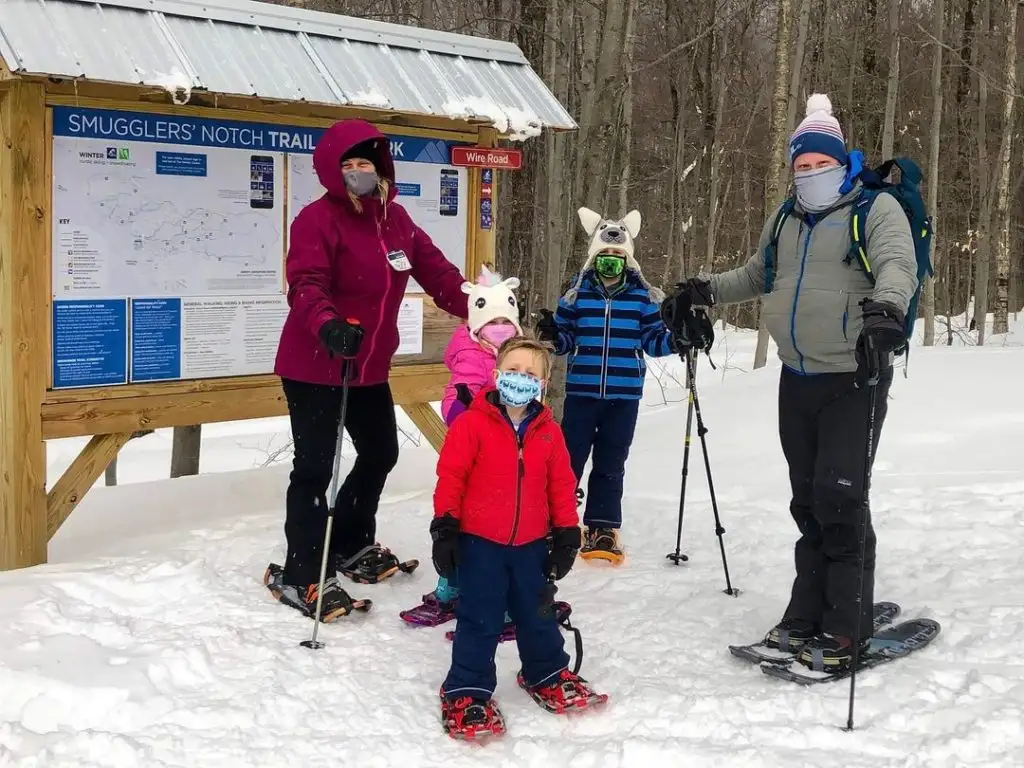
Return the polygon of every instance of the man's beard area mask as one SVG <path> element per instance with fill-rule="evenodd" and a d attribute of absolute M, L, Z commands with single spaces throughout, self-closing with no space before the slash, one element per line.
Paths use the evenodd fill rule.
<path fill-rule="evenodd" d="M 841 165 L 822 169 L 796 172 L 794 176 L 797 197 L 802 207 L 808 212 L 816 213 L 826 210 L 835 204 L 841 196 L 841 188 L 846 179 L 847 173 L 846 167 Z"/>
<path fill-rule="evenodd" d="M 379 182 L 379 177 L 377 173 L 373 171 L 348 170 L 343 172 L 344 179 L 347 187 L 350 191 L 358 197 L 363 197 L 370 194 L 377 189 Z"/>

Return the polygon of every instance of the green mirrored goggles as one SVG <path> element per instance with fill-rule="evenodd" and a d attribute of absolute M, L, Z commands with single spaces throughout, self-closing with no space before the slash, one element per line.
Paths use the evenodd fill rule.
<path fill-rule="evenodd" d="M 600 254 L 595 257 L 595 269 L 597 273 L 603 277 L 611 278 L 620 276 L 625 271 L 625 259 L 622 255 L 606 254 Z"/>

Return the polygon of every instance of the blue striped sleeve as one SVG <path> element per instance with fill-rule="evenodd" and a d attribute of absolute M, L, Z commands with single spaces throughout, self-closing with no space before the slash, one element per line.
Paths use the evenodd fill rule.
<path fill-rule="evenodd" d="M 672 354 L 671 339 L 671 333 L 664 323 L 661 318 L 659 306 L 649 301 L 645 308 L 641 324 L 641 345 L 645 353 L 652 357 L 660 357 Z"/>
<path fill-rule="evenodd" d="M 578 315 L 576 307 L 568 304 L 564 298 L 559 298 L 554 316 L 555 322 L 558 329 L 558 336 L 554 346 L 556 355 L 565 355 L 575 347 L 575 338 Z"/>

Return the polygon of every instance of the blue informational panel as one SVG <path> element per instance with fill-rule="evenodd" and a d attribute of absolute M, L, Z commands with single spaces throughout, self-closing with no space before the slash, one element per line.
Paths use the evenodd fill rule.
<path fill-rule="evenodd" d="M 67 388 L 125 384 L 128 380 L 128 330 L 127 301 L 123 299 L 87 300 L 54 301 L 52 305 L 52 372 L 54 388 Z"/>
<path fill-rule="evenodd" d="M 152 299 L 133 299 L 131 303 L 131 363 L 130 378 L 134 382 L 173 380 L 181 377 L 181 338 L 182 322 L 181 299 L 156 298 Z"/>

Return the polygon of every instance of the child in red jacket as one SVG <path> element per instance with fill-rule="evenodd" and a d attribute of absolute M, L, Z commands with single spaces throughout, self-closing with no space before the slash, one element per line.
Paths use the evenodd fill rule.
<path fill-rule="evenodd" d="M 443 577 L 459 571 L 460 591 L 451 668 L 441 688 L 442 721 L 451 736 L 470 738 L 480 734 L 504 732 L 503 717 L 492 698 L 496 685 L 495 654 L 506 610 L 513 620 L 522 668 L 517 681 L 542 706 L 557 713 L 606 701 L 606 695 L 595 693 L 584 680 L 566 668 L 569 660 L 555 616 L 543 609 L 548 578 L 561 579 L 570 571 L 581 543 L 575 493 L 576 484 L 564 438 L 549 409 L 539 401 L 551 365 L 548 347 L 531 339 L 516 336 L 498 348 L 494 385 L 485 387 L 448 431 L 437 465 L 438 480 L 434 494 L 435 516 L 431 524 L 434 569 Z"/>

